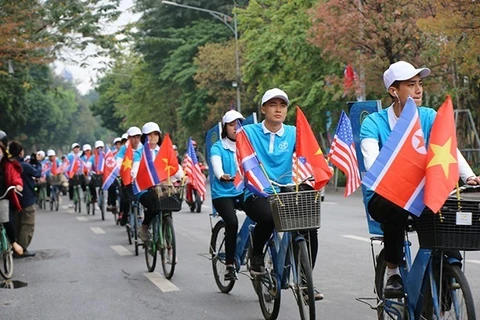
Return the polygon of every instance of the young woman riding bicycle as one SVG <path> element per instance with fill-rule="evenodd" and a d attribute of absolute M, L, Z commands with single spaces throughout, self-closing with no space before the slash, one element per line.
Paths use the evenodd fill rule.
<path fill-rule="evenodd" d="M 235 138 L 236 134 L 236 120 L 244 121 L 244 117 L 238 111 L 230 110 L 222 118 L 222 131 L 221 135 L 222 139 L 216 142 L 211 148 L 211 162 L 215 176 L 212 182 L 211 188 L 213 205 L 225 223 L 225 237 L 226 267 L 227 271 L 224 277 L 226 282 L 237 278 L 234 262 L 238 224 L 238 221 L 235 210 L 243 207 L 243 191 L 236 189 L 232 180 L 237 171 Z"/>

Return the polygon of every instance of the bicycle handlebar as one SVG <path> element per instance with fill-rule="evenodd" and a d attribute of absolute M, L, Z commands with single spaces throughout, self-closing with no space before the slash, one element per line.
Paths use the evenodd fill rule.
<path fill-rule="evenodd" d="M 314 181 L 314 177 L 313 176 L 309 176 L 301 181 L 300 183 L 296 184 L 297 183 L 289 184 L 281 184 L 275 181 L 270 180 L 270 183 L 275 186 L 280 187 L 292 187 L 301 184 L 305 183 L 307 181 Z"/>
<path fill-rule="evenodd" d="M 464 192 L 467 193 L 480 192 L 480 185 L 464 185 L 458 188 L 460 193 Z M 449 196 L 456 196 L 454 195 L 458 192 L 457 191 L 456 189 L 451 192 L 450 192 Z"/>
<path fill-rule="evenodd" d="M 7 189 L 4 194 L 0 196 L 0 200 L 4 199 L 7 195 L 10 190 L 11 192 L 11 190 L 16 188 L 15 186 L 11 186 L 8 188 Z M 22 196 L 22 194 L 16 190 L 15 189 L 15 193 L 16 193 L 21 196 Z"/>

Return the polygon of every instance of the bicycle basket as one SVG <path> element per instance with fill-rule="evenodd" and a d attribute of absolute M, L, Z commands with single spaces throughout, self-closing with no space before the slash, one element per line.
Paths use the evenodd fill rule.
<path fill-rule="evenodd" d="M 50 185 L 61 185 L 62 183 L 62 174 L 57 174 L 59 175 L 51 175 L 48 177 L 48 181 Z"/>
<path fill-rule="evenodd" d="M 154 191 L 156 195 L 158 200 L 157 207 L 158 210 L 169 211 L 179 211 L 181 210 L 184 192 L 184 186 L 177 186 L 160 184 L 155 186 L 152 190 Z"/>
<path fill-rule="evenodd" d="M 98 187 L 101 188 L 103 183 L 103 177 L 104 176 L 95 174 L 91 176 L 91 179 L 89 183 L 91 185 L 94 187 Z"/>
<path fill-rule="evenodd" d="M 431 210 L 426 209 L 421 216 L 415 219 L 415 226 L 419 239 L 420 247 L 423 248 L 448 250 L 446 249 L 467 250 L 480 250 L 480 202 L 471 200 L 447 200 L 439 212 L 435 215 Z"/>
<path fill-rule="evenodd" d="M 281 193 L 274 195 L 270 195 L 269 200 L 276 230 L 280 232 L 297 230 L 314 229 L 320 228 L 321 197 L 318 191 L 311 191 L 293 192 Z"/>

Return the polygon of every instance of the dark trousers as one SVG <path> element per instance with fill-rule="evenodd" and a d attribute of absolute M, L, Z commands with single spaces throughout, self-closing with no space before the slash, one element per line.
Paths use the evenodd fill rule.
<path fill-rule="evenodd" d="M 133 194 L 133 188 L 131 184 L 127 186 L 120 186 L 120 212 L 127 215 L 129 214 L 131 205 L 131 202 L 135 200 L 135 196 Z"/>
<path fill-rule="evenodd" d="M 226 263 L 228 265 L 234 264 L 234 259 L 236 248 L 236 242 L 238 226 L 238 221 L 235 209 L 243 209 L 243 193 L 238 196 L 234 197 L 225 197 L 213 199 L 213 205 L 225 223 L 225 241 Z"/>
<path fill-rule="evenodd" d="M 117 196 L 116 189 L 118 185 L 117 181 L 116 179 L 108 189 L 108 194 L 107 205 L 112 206 L 116 206 L 116 200 Z"/>
<path fill-rule="evenodd" d="M 142 225 L 149 225 L 152 220 L 159 212 L 157 202 L 158 204 L 158 199 L 156 194 L 157 193 L 148 191 L 141 195 L 140 199 L 139 199 L 144 208 L 144 219 L 142 223 Z"/>
<path fill-rule="evenodd" d="M 375 194 L 370 200 L 368 204 L 368 210 L 371 217 L 378 222 L 381 223 L 384 233 L 384 239 L 385 261 L 394 264 L 400 264 L 403 259 L 403 247 L 405 236 L 406 223 L 409 216 L 409 212 L 388 200 L 377 194 Z"/>
<path fill-rule="evenodd" d="M 92 202 L 96 202 L 97 200 L 96 188 L 93 184 L 89 184 L 89 191 L 91 195 L 91 200 Z"/>

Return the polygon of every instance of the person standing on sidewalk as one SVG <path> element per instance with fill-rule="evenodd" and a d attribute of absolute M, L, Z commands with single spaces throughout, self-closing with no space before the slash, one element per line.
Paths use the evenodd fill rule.
<path fill-rule="evenodd" d="M 23 161 L 24 153 L 24 149 L 20 143 L 14 141 L 9 144 L 9 150 L 12 157 L 19 161 L 22 167 L 23 195 L 20 199 L 22 210 L 15 213 L 15 226 L 18 243 L 24 250 L 24 254 L 18 257 L 25 257 L 34 256 L 35 252 L 28 251 L 27 249 L 31 242 L 33 237 L 35 226 L 35 208 L 36 198 L 34 190 L 35 183 L 33 178 L 40 178 L 42 171 L 39 155 L 37 155 L 35 159 L 33 156 L 29 164 Z"/>

